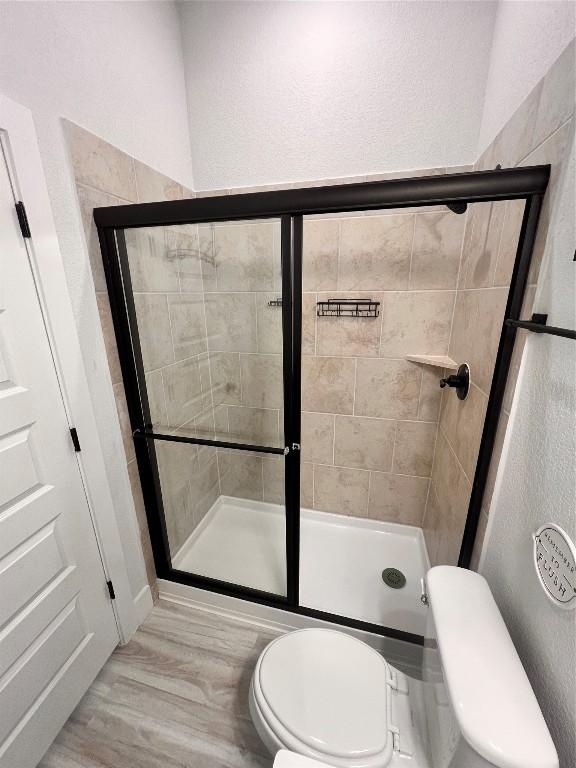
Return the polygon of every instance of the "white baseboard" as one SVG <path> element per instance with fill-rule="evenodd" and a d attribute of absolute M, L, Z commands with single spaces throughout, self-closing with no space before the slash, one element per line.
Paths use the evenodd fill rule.
<path fill-rule="evenodd" d="M 147 583 L 134 599 L 134 605 L 136 620 L 136 625 L 139 626 L 143 623 L 153 607 L 153 599 L 150 587 Z"/>

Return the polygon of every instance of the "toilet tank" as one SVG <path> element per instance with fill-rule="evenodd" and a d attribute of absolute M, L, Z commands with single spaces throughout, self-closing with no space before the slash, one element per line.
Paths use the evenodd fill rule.
<path fill-rule="evenodd" d="M 426 591 L 429 607 L 424 654 L 423 678 L 427 731 L 432 768 L 559 768 L 557 753 L 535 696 L 486 580 L 476 572 L 449 566 L 439 566 L 431 569 L 426 576 Z"/>

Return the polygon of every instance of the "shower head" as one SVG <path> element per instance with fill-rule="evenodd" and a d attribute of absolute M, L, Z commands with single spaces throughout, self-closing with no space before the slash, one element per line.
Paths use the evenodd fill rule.
<path fill-rule="evenodd" d="M 463 201 L 461 202 L 450 203 L 446 205 L 451 211 L 457 214 L 462 214 L 466 212 L 467 208 L 467 203 Z"/>

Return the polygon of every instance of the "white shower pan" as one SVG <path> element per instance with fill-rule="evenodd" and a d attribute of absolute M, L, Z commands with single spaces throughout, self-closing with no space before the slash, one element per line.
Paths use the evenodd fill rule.
<path fill-rule="evenodd" d="M 421 601 L 421 580 L 430 566 L 422 530 L 415 527 L 302 509 L 300 545 L 300 604 L 306 607 L 420 635 L 425 633 L 426 608 Z M 225 496 L 220 496 L 195 530 L 172 559 L 173 568 L 282 596 L 286 595 L 285 510 L 281 505 Z M 398 568 L 406 577 L 406 585 L 398 590 L 384 584 L 382 573 L 385 568 Z"/>

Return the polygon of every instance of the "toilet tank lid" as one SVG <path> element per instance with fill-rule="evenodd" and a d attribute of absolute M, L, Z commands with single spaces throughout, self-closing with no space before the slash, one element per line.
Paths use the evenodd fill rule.
<path fill-rule="evenodd" d="M 431 569 L 426 576 L 428 598 L 433 615 L 443 671 L 453 710 L 463 737 L 476 752 L 498 768 L 558 768 L 558 757 L 548 729 L 528 679 L 486 580 L 475 572 L 451 566 L 439 566 Z"/>

